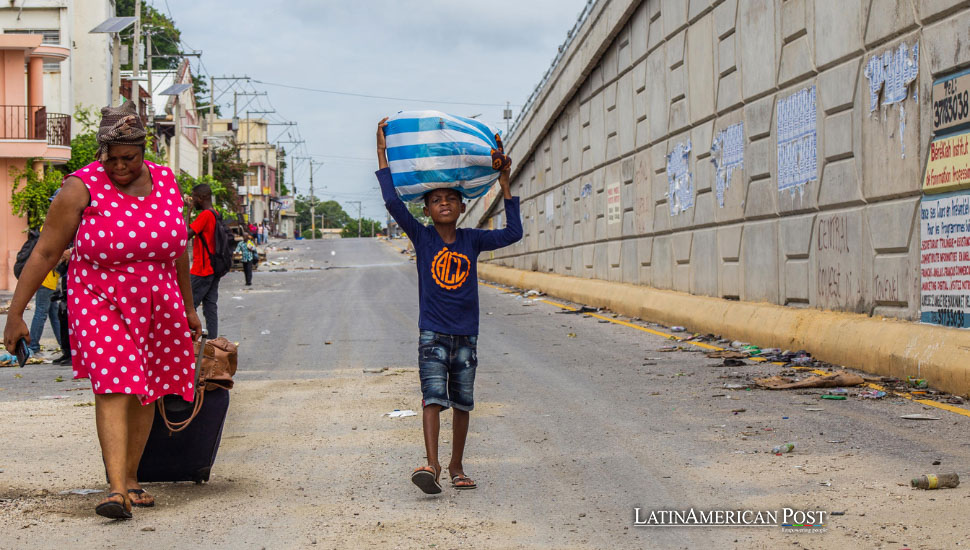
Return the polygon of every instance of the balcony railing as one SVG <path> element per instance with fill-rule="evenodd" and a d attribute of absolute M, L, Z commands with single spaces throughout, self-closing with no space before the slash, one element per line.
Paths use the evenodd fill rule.
<path fill-rule="evenodd" d="M 53 113 L 47 115 L 46 127 L 47 129 L 47 141 L 49 145 L 56 146 L 70 146 L 71 138 L 71 124 L 72 116 L 64 114 Z"/>
<path fill-rule="evenodd" d="M 0 139 L 33 140 L 44 140 L 50 145 L 70 146 L 70 128 L 71 116 L 63 114 L 47 114 L 45 106 L 0 105 Z"/>

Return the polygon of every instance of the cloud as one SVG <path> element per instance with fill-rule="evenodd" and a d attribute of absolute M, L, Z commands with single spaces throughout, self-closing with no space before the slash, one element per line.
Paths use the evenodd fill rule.
<path fill-rule="evenodd" d="M 370 0 L 366 1 L 296 0 L 281 2 L 234 0 L 231 5 L 213 0 L 167 0 L 186 44 L 203 50 L 203 63 L 211 74 L 246 74 L 261 81 L 394 97 L 484 103 L 523 103 L 547 68 L 587 0 L 497 0 L 486 2 L 443 0 Z M 384 212 L 372 173 L 377 164 L 334 157 L 373 158 L 374 125 L 380 117 L 401 110 L 437 108 L 426 103 L 380 100 L 314 93 L 255 85 L 271 94 L 266 98 L 249 98 L 253 105 L 268 107 L 271 102 L 279 111 L 271 117 L 297 121 L 308 152 L 331 157 L 315 176 L 315 187 L 354 201 L 359 195 L 368 196 L 364 215 L 384 219 Z M 464 115 L 480 114 L 482 119 L 505 130 L 501 107 L 438 105 L 439 109 Z M 306 168 L 296 170 L 299 190 L 307 191 Z M 221 99 L 231 110 L 231 92 Z M 273 127 L 272 136 L 283 133 L 285 129 Z"/>

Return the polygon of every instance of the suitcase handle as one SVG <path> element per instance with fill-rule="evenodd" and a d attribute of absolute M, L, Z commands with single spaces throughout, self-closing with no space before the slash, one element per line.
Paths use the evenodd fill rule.
<path fill-rule="evenodd" d="M 171 435 L 185 430 L 198 414 L 201 410 L 203 404 L 205 392 L 200 386 L 200 378 L 201 366 L 204 355 L 205 345 L 207 334 L 207 330 L 203 329 L 201 337 L 199 341 L 200 344 L 195 369 L 194 401 L 192 414 L 186 419 L 178 422 L 171 422 L 167 417 L 163 398 L 156 401 L 159 412 L 166 427 L 169 431 Z"/>

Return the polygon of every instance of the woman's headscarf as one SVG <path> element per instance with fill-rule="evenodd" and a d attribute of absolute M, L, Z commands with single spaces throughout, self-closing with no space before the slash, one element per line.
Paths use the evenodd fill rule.
<path fill-rule="evenodd" d="M 105 107 L 101 109 L 102 118 L 96 138 L 99 146 L 96 160 L 100 161 L 107 152 L 108 146 L 112 144 L 142 146 L 146 144 L 147 133 L 140 117 L 137 113 L 134 102 L 127 101 L 119 107 Z"/>

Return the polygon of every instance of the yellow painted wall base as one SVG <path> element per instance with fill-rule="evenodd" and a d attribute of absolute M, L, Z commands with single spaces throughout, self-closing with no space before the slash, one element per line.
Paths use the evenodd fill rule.
<path fill-rule="evenodd" d="M 808 351 L 819 360 L 876 374 L 904 379 L 908 376 L 926 378 L 932 387 L 965 397 L 970 391 L 970 331 L 857 314 L 787 307 L 764 303 L 739 302 L 627 284 L 519 270 L 480 262 L 478 268 L 479 278 L 526 289 L 537 289 L 549 295 L 585 305 L 607 308 L 617 313 L 667 325 L 681 325 L 693 332 L 717 334 L 767 347 Z"/>

